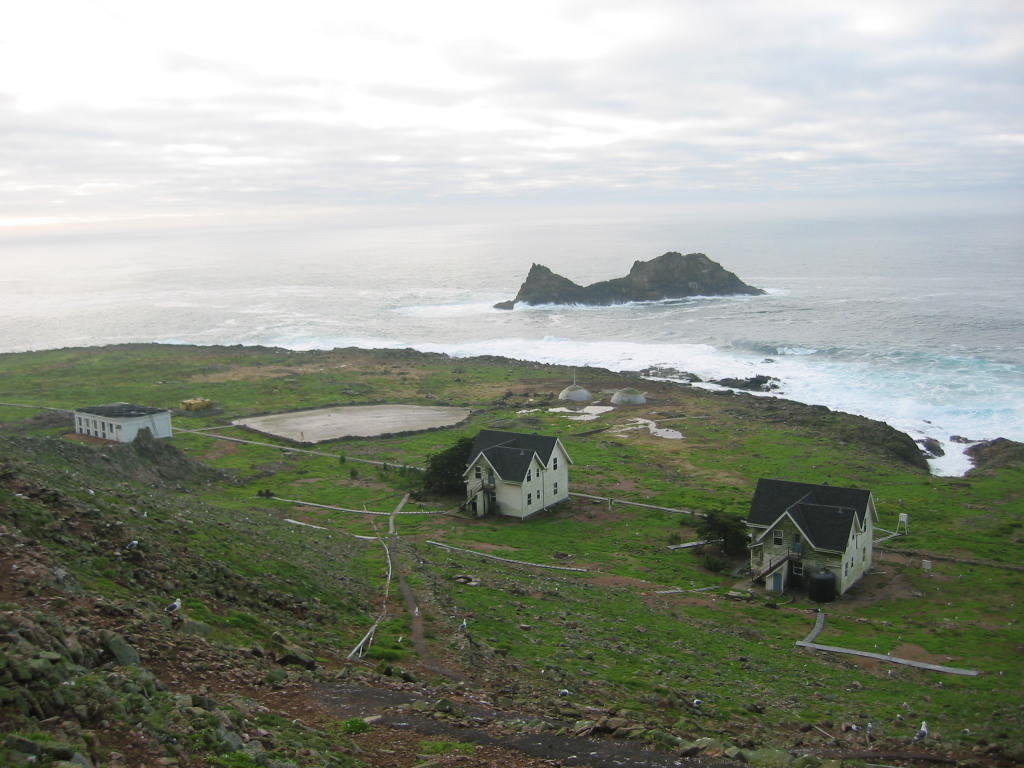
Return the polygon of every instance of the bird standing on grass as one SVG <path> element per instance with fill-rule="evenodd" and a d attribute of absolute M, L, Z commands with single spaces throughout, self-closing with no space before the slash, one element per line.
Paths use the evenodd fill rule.
<path fill-rule="evenodd" d="M 913 742 L 923 741 L 928 737 L 929 733 L 926 721 L 922 721 L 921 726 L 915 734 L 913 738 Z"/>
<path fill-rule="evenodd" d="M 164 608 L 164 611 L 169 614 L 173 614 L 179 611 L 182 603 L 181 598 L 175 598 L 175 600 Z"/>

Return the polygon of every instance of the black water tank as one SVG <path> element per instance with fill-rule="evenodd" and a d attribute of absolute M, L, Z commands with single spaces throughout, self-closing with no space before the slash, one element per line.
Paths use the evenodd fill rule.
<path fill-rule="evenodd" d="M 812 575 L 808 589 L 808 593 L 811 600 L 822 603 L 834 601 L 836 594 L 836 576 L 830 571 L 824 569 L 819 572 Z"/>

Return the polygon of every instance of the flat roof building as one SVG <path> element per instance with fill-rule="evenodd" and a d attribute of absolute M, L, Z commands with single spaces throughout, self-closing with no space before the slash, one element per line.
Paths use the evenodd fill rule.
<path fill-rule="evenodd" d="M 74 412 L 75 432 L 108 440 L 127 443 L 133 441 L 141 430 L 147 429 L 154 438 L 168 438 L 172 436 L 170 411 L 163 409 L 121 402 L 110 404 L 77 408 Z"/>

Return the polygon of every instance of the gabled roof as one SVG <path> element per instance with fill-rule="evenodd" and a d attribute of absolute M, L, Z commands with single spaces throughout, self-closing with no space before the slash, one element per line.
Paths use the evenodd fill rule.
<path fill-rule="evenodd" d="M 845 550 L 852 526 L 862 527 L 868 514 L 873 514 L 870 491 L 858 489 L 775 480 L 760 479 L 756 488 L 747 522 L 751 525 L 768 529 L 759 538 L 761 538 L 783 518 L 788 516 L 803 533 L 813 548 L 843 552 Z"/>
<path fill-rule="evenodd" d="M 535 455 L 543 466 L 547 466 L 555 446 L 560 443 L 557 437 L 492 430 L 482 430 L 475 438 L 470 453 L 469 465 L 474 464 L 482 453 L 497 473 L 504 481 L 523 482 Z"/>
<path fill-rule="evenodd" d="M 77 408 L 75 412 L 88 413 L 94 415 L 109 417 L 136 417 L 166 412 L 167 409 L 136 405 L 122 402 L 96 406 L 89 406 Z"/>

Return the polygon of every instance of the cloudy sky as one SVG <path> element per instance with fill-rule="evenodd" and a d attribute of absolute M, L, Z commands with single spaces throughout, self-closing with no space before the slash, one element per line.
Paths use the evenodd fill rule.
<path fill-rule="evenodd" d="M 1024 4 L 1017 0 L 717 0 L 586 0 L 309 2 L 96 0 L 10 3 L 0 26 L 0 226 L 52 228 L 90 222 L 409 205 L 638 205 L 767 204 L 907 207 L 1020 209 L 1024 143 Z"/>

